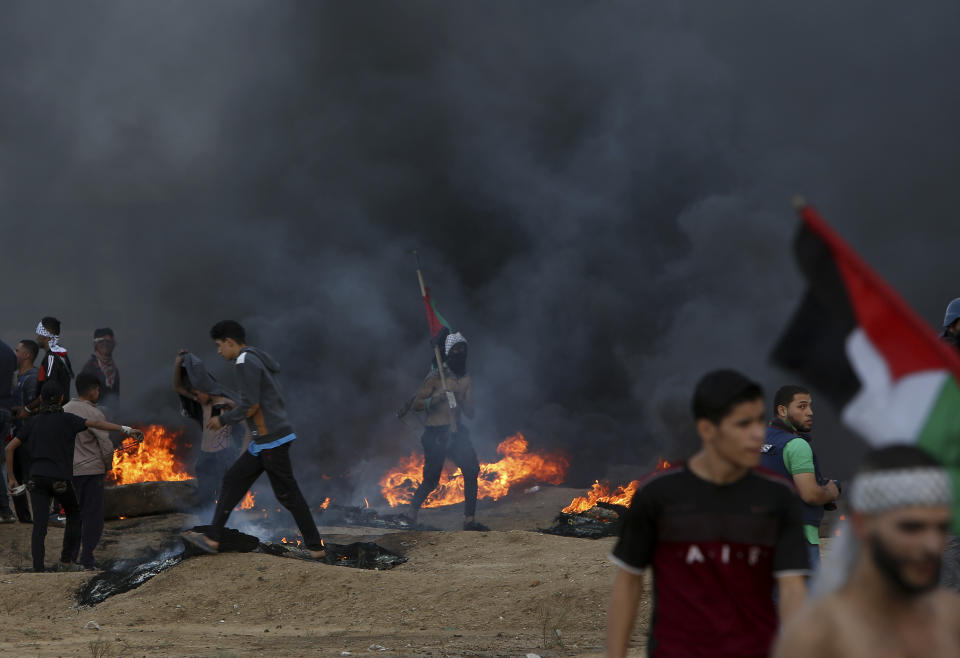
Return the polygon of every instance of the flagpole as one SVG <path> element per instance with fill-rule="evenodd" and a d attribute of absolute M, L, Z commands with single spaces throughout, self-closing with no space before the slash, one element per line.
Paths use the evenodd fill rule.
<path fill-rule="evenodd" d="M 446 398 L 449 390 L 447 386 L 439 345 L 433 344 L 435 358 L 441 382 L 441 386 Z M 412 250 L 417 262 L 417 275 L 420 288 L 421 297 L 426 301 L 427 294 L 419 256 L 417 250 Z M 451 433 L 457 433 L 457 424 L 453 405 L 450 408 L 450 427 Z"/>

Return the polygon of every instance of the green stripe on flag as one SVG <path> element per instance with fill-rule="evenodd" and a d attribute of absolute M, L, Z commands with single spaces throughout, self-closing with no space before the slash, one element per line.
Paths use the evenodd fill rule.
<path fill-rule="evenodd" d="M 944 383 L 928 417 L 917 439 L 917 444 L 943 463 L 949 472 L 954 490 L 954 532 L 960 535 L 960 388 L 953 377 L 948 377 Z"/>
<path fill-rule="evenodd" d="M 436 308 L 434 300 L 431 297 L 430 301 L 431 307 L 440 324 L 449 329 L 451 329 L 449 324 Z"/>

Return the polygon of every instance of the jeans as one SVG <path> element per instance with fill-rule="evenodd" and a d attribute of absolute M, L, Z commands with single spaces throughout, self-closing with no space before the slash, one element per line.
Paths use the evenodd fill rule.
<path fill-rule="evenodd" d="M 809 564 L 810 563 L 811 578 L 816 575 L 816 571 L 819 569 L 820 563 L 820 545 L 816 545 L 807 543 Z"/>
<path fill-rule="evenodd" d="M 451 439 L 449 426 L 428 426 L 421 437 L 425 457 L 422 480 L 411 503 L 415 509 L 419 509 L 423 502 L 439 483 L 445 459 L 449 457 L 461 470 L 464 480 L 465 516 L 471 517 L 475 515 L 478 489 L 479 462 L 469 437 L 469 430 L 461 426 Z"/>
<path fill-rule="evenodd" d="M 225 449 L 215 452 L 201 452 L 195 464 L 194 468 L 197 481 L 197 506 L 200 508 L 216 502 L 221 489 L 220 485 L 226 472 L 230 465 L 232 453 L 231 449 Z"/>
<path fill-rule="evenodd" d="M 245 450 L 224 475 L 220 495 L 208 535 L 213 541 L 220 541 L 226 522 L 233 508 L 237 505 L 259 476 L 266 471 L 277 500 L 292 513 L 307 548 L 313 550 L 323 550 L 323 544 L 308 505 L 295 479 L 289 453 L 293 441 L 274 448 L 262 450 L 256 456 Z"/>
<path fill-rule="evenodd" d="M 65 563 L 71 562 L 81 540 L 81 522 L 79 505 L 71 481 L 37 475 L 33 475 L 27 484 L 30 493 L 33 510 L 33 527 L 31 547 L 34 572 L 44 571 L 45 546 L 51 498 L 64 508 L 66 515 L 66 523 L 60 560 Z"/>
<path fill-rule="evenodd" d="M 105 476 L 101 474 L 74 476 L 73 481 L 80 509 L 81 525 L 81 541 L 71 557 L 73 561 L 77 561 L 77 556 L 79 551 L 79 561 L 82 566 L 89 568 L 94 568 L 94 560 L 93 553 L 102 535 L 104 524 L 104 482 Z"/>

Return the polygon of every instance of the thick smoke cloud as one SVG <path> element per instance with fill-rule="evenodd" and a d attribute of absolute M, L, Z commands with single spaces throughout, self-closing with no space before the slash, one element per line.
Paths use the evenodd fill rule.
<path fill-rule="evenodd" d="M 804 191 L 848 239 L 933 323 L 957 290 L 952 225 L 960 91 L 946 72 L 959 53 L 957 3 L 934 2 L 905 11 L 895 3 L 810 3 L 786 8 L 742 2 L 606 3 L 290 3 L 212 2 L 8 4 L 0 21 L 0 197 L 3 201 L 6 293 L 1 337 L 9 343 L 30 335 L 40 315 L 55 314 L 65 325 L 64 342 L 81 361 L 97 325 L 116 329 L 125 391 L 118 414 L 167 419 L 175 408 L 168 372 L 177 348 L 190 347 L 229 378 L 206 336 L 211 323 L 228 316 L 245 322 L 253 341 L 279 358 L 299 434 L 304 478 L 348 470 L 357 494 L 371 495 L 385 466 L 417 446 L 414 433 L 391 414 L 416 388 L 429 358 L 410 249 L 419 248 L 440 309 L 469 337 L 481 415 L 472 432 L 482 457 L 490 457 L 499 438 L 523 428 L 538 449 L 564 448 L 574 459 L 570 482 L 582 484 L 618 465 L 688 450 L 687 398 L 698 375 L 715 366 L 738 366 L 774 389 L 786 377 L 766 365 L 766 353 L 800 297 L 802 285 L 792 261 L 790 196 Z M 857 445 L 831 421 L 820 427 L 825 461 L 848 469 Z"/>

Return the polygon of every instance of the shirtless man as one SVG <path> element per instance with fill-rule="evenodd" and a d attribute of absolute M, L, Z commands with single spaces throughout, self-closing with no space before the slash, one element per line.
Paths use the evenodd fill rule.
<path fill-rule="evenodd" d="M 425 457 L 422 480 L 412 500 L 410 514 L 416 523 L 420 506 L 439 483 L 445 459 L 450 458 L 461 470 L 464 480 L 465 510 L 464 530 L 489 530 L 475 520 L 475 516 L 478 488 L 479 463 L 467 429 L 461 425 L 461 416 L 473 419 L 475 412 L 472 395 L 472 384 L 470 376 L 466 371 L 467 341 L 459 332 L 448 335 L 444 345 L 444 374 L 446 386 L 445 392 L 438 372 L 431 373 L 421 387 L 412 404 L 413 410 L 426 412 L 425 430 L 421 438 Z"/>
<path fill-rule="evenodd" d="M 938 586 L 941 561 L 951 522 L 952 495 L 949 475 L 936 461 L 915 446 L 895 445 L 874 451 L 866 457 L 851 487 L 850 525 L 827 554 L 814 588 L 815 602 L 785 628 L 774 652 L 774 658 L 815 657 L 821 658 L 936 658 L 960 655 L 960 597 Z"/>

